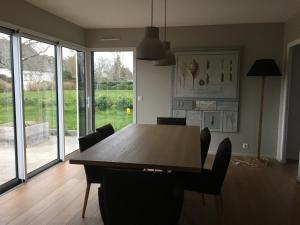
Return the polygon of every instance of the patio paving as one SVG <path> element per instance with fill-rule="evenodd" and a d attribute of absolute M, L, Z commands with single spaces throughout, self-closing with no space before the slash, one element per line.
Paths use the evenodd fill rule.
<path fill-rule="evenodd" d="M 30 172 L 51 161 L 57 158 L 57 140 L 56 136 L 50 136 L 48 140 L 40 144 L 28 147 L 26 150 L 27 154 L 27 171 Z M 14 146 L 0 145 L 0 185 L 16 177 L 15 166 L 15 151 Z M 65 136 L 65 148 L 67 154 L 74 150 L 78 149 L 78 138 L 75 136 Z"/>

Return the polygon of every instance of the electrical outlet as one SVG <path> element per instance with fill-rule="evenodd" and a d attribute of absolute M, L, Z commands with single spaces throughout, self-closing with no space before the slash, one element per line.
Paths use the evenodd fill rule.
<path fill-rule="evenodd" d="M 242 146 L 243 149 L 246 150 L 249 148 L 249 144 L 247 143 L 243 143 Z"/>

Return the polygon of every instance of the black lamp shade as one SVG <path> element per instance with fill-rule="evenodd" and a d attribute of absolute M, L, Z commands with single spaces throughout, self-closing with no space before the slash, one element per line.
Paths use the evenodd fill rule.
<path fill-rule="evenodd" d="M 276 63 L 273 59 L 259 59 L 261 60 L 256 60 L 247 75 L 248 76 L 280 76 L 282 75 Z"/>

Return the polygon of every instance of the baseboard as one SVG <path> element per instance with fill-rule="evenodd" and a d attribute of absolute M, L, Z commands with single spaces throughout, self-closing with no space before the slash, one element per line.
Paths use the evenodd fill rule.
<path fill-rule="evenodd" d="M 235 153 L 233 151 L 232 156 L 243 157 L 255 157 L 257 156 L 255 152 L 255 154 L 249 153 L 243 153 L 239 152 Z M 275 156 L 267 155 L 261 155 L 261 158 L 276 159 Z"/>

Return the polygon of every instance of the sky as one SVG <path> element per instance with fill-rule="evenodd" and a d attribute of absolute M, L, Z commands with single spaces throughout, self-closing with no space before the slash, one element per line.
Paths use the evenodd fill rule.
<path fill-rule="evenodd" d="M 120 52 L 95 52 L 94 55 L 96 61 L 97 57 L 104 57 L 109 59 L 113 59 L 117 56 L 116 55 L 115 53 L 119 53 L 121 56 L 121 60 L 124 66 L 127 67 L 133 74 L 133 52 L 131 51 L 124 51 Z"/>
<path fill-rule="evenodd" d="M 95 59 L 100 56 L 103 57 L 113 60 L 116 56 L 115 52 L 116 53 L 119 53 L 121 56 L 121 60 L 124 66 L 127 67 L 133 74 L 133 68 L 134 64 L 133 53 L 132 51 L 121 51 L 119 52 L 114 51 L 110 52 L 95 52 L 94 55 Z M 36 50 L 38 51 L 42 51 L 46 48 L 46 52 L 43 52 L 44 55 L 53 56 L 54 56 L 54 46 L 50 45 L 51 46 L 47 49 L 48 45 L 50 44 L 39 42 L 37 42 L 36 45 L 31 46 Z M 72 56 L 75 52 L 74 50 L 63 48 L 63 56 L 64 58 Z M 6 35 L 0 35 L 0 38 L 6 39 L 10 36 Z M 23 37 L 21 42 L 25 42 L 29 40 L 29 39 Z"/>

